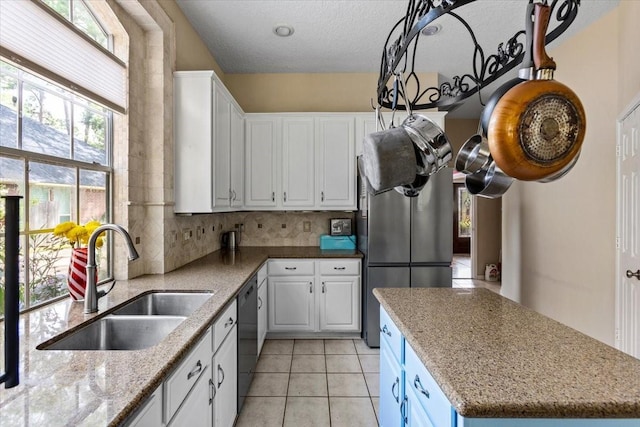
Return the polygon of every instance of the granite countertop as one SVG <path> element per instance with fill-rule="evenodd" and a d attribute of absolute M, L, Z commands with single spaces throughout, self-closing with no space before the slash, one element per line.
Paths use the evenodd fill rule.
<path fill-rule="evenodd" d="M 376 296 L 420 359 L 438 383 L 458 414 L 471 418 L 477 417 L 594 418 L 640 418 L 640 360 L 633 357 L 523 306 L 485 289 L 418 288 L 387 288 L 373 290 Z"/>
<path fill-rule="evenodd" d="M 321 250 L 317 247 L 242 247 L 236 252 L 217 251 L 172 272 L 162 275 L 148 275 L 133 279 L 118 281 L 111 292 L 99 300 L 99 313 L 83 315 L 83 305 L 68 298 L 28 312 L 20 316 L 20 385 L 7 390 L 0 384 L 0 425 L 50 425 L 117 425 L 123 421 L 161 384 L 164 379 L 197 342 L 224 307 L 234 298 L 241 287 L 261 266 L 268 258 L 320 258 L 361 257 L 360 252 L 345 250 Z M 159 344 L 147 349 L 135 351 L 57 351 L 35 349 L 39 344 L 90 319 L 103 316 L 105 312 L 140 294 L 151 290 L 170 291 L 209 291 L 213 295 Z M 4 326 L 0 330 L 0 348 L 4 353 Z"/>

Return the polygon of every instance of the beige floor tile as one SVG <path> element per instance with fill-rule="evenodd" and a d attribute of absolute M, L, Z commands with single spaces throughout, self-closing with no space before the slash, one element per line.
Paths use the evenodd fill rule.
<path fill-rule="evenodd" d="M 290 371 L 292 356 L 290 355 L 261 355 L 258 361 L 255 372 L 286 373 Z"/>
<path fill-rule="evenodd" d="M 307 339 L 309 340 L 296 339 L 295 341 L 293 353 L 296 354 L 324 354 L 324 340 L 320 339 Z"/>
<path fill-rule="evenodd" d="M 370 348 L 363 339 L 356 339 L 358 340 L 353 340 L 355 345 L 356 350 L 358 354 L 379 354 L 380 351 L 379 348 Z"/>
<path fill-rule="evenodd" d="M 348 374 L 344 373 L 336 374 L 329 373 L 327 376 L 329 395 L 331 397 L 369 397 L 368 391 L 363 374 Z"/>
<path fill-rule="evenodd" d="M 267 339 L 269 340 L 265 340 L 261 353 L 262 354 L 292 354 L 293 350 L 294 340 Z"/>
<path fill-rule="evenodd" d="M 329 397 L 330 405 L 331 427 L 369 427 L 378 425 L 372 402 L 370 398 L 366 397 Z"/>
<path fill-rule="evenodd" d="M 326 372 L 325 356 L 323 354 L 317 355 L 306 355 L 294 354 L 292 363 L 291 368 L 291 372 L 295 372 L 300 373 L 300 372 L 313 373 L 322 373 Z"/>
<path fill-rule="evenodd" d="M 373 397 L 371 398 L 372 402 L 372 406 L 373 405 L 376 417 L 378 420 L 378 426 L 379 424 L 379 397 Z"/>
<path fill-rule="evenodd" d="M 379 397 L 379 387 L 380 373 L 365 373 L 364 375 L 368 390 L 370 397 Z"/>
<path fill-rule="evenodd" d="M 379 355 L 359 355 L 359 360 L 362 367 L 363 372 L 379 372 L 380 367 L 379 366 Z"/>
<path fill-rule="evenodd" d="M 348 339 L 326 339 L 325 342 L 325 354 L 356 354 L 356 350 L 352 340 Z"/>
<path fill-rule="evenodd" d="M 289 381 L 288 396 L 299 397 L 327 397 L 327 376 L 323 373 L 291 373 Z"/>
<path fill-rule="evenodd" d="M 287 400 L 284 421 L 284 427 L 326 427 L 330 425 L 329 405 L 327 397 L 289 397 Z"/>
<path fill-rule="evenodd" d="M 284 419 L 286 397 L 247 397 L 244 402 L 240 415 L 235 427 L 281 427 Z"/>
<path fill-rule="evenodd" d="M 254 376 L 251 386 L 248 393 L 248 396 L 287 396 L 287 392 L 289 379 L 289 373 L 261 373 L 257 372 Z"/>
<path fill-rule="evenodd" d="M 361 373 L 362 371 L 357 355 L 326 355 L 327 372 L 338 373 Z"/>

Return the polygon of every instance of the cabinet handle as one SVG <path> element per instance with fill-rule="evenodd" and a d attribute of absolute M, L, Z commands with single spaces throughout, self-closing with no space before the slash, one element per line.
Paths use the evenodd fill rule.
<path fill-rule="evenodd" d="M 220 378 L 220 374 L 222 374 L 222 378 L 218 383 L 218 387 L 219 389 L 221 385 L 224 381 L 225 377 L 224 371 L 221 366 L 222 365 L 218 364 L 218 378 Z"/>
<path fill-rule="evenodd" d="M 233 199 L 233 193 L 231 188 L 230 187 L 228 193 L 229 197 L 229 200 L 232 201 Z"/>
<path fill-rule="evenodd" d="M 324 202 L 324 197 L 325 199 L 324 195 L 324 191 L 322 191 L 321 194 L 321 202 Z"/>
<path fill-rule="evenodd" d="M 313 286 L 312 282 L 309 282 L 309 287 L 310 293 L 312 293 L 313 287 Z"/>
<path fill-rule="evenodd" d="M 297 269 L 297 267 L 285 267 L 285 270 L 293 271 Z"/>
<path fill-rule="evenodd" d="M 399 380 L 399 379 L 397 376 L 396 379 L 392 386 L 392 389 L 391 389 L 393 397 L 394 397 L 397 403 L 399 403 L 399 390 L 398 391 L 398 396 L 394 391 L 397 385 L 399 389 Z"/>
<path fill-rule="evenodd" d="M 344 270 L 347 268 L 343 266 L 344 267 L 334 267 L 334 270 Z"/>
<path fill-rule="evenodd" d="M 322 293 L 325 293 L 325 282 L 322 282 Z"/>
<path fill-rule="evenodd" d="M 392 336 L 391 332 L 388 329 L 386 323 L 380 331 L 383 333 L 384 333 L 390 337 Z"/>
<path fill-rule="evenodd" d="M 275 192 L 272 192 L 272 202 L 275 202 Z"/>
<path fill-rule="evenodd" d="M 416 374 L 414 381 L 414 387 L 421 393 L 427 397 L 425 398 L 430 398 L 430 394 L 422 385 L 419 376 Z"/>
<path fill-rule="evenodd" d="M 283 194 L 284 202 L 288 201 L 287 200 L 287 195 L 286 190 Z"/>
<path fill-rule="evenodd" d="M 234 321 L 235 320 L 231 317 L 225 322 L 224 327 L 226 328 L 231 325 L 233 325 Z"/>
<path fill-rule="evenodd" d="M 209 405 L 211 405 L 212 404 L 217 392 L 212 379 L 211 378 L 208 380 L 209 386 Z"/>
<path fill-rule="evenodd" d="M 258 298 L 258 309 L 259 311 L 262 307 L 262 300 L 259 296 Z"/>
<path fill-rule="evenodd" d="M 195 367 L 187 374 L 187 379 L 189 380 L 193 377 L 199 374 L 202 370 L 202 364 L 200 360 L 198 360 Z"/>
<path fill-rule="evenodd" d="M 233 194 L 233 199 L 231 200 L 235 201 L 237 199 L 237 195 L 235 190 L 232 190 Z"/>
<path fill-rule="evenodd" d="M 402 403 L 400 408 L 401 416 L 405 425 L 408 425 L 408 418 L 407 414 L 406 405 L 408 402 L 408 400 L 406 396 L 405 396 Z"/>

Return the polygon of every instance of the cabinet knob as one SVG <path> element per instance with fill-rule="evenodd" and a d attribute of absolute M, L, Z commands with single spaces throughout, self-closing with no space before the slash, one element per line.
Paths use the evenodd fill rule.
<path fill-rule="evenodd" d="M 309 288 L 311 294 L 313 290 L 313 283 L 311 282 L 309 282 Z"/>
<path fill-rule="evenodd" d="M 297 269 L 297 267 L 285 267 L 285 270 L 288 270 L 292 271 Z"/>
<path fill-rule="evenodd" d="M 325 287 L 325 282 L 322 282 L 322 293 L 325 293 L 326 288 Z"/>
<path fill-rule="evenodd" d="M 195 366 L 187 375 L 187 379 L 189 380 L 193 377 L 199 374 L 202 370 L 202 364 L 200 360 L 198 360 Z"/>
<path fill-rule="evenodd" d="M 626 277 L 629 278 L 636 277 L 639 281 L 640 279 L 640 269 L 635 272 L 635 273 L 630 270 L 627 270 L 626 273 Z"/>
<path fill-rule="evenodd" d="M 334 267 L 334 270 L 341 270 L 339 271 L 344 270 L 347 268 L 343 266 L 344 267 Z"/>
<path fill-rule="evenodd" d="M 212 379 L 211 378 L 208 380 L 209 386 L 209 405 L 211 405 L 212 404 L 217 392 L 216 393 L 216 388 Z"/>
<path fill-rule="evenodd" d="M 396 379 L 394 383 L 392 385 L 392 389 L 391 387 L 392 394 L 398 404 L 399 402 L 399 379 L 397 376 Z M 397 386 L 398 388 L 398 394 L 396 395 L 395 391 L 394 391 Z"/>
<path fill-rule="evenodd" d="M 218 364 L 218 377 L 219 379 L 217 387 L 220 388 L 221 384 L 224 382 L 225 376 L 224 370 L 222 368 L 220 364 Z M 220 379 L 220 375 L 222 375 L 222 379 Z"/>
<path fill-rule="evenodd" d="M 426 396 L 426 398 L 430 398 L 430 394 L 422 385 L 420 379 L 418 375 L 416 375 L 414 379 L 414 387 L 422 394 Z"/>
<path fill-rule="evenodd" d="M 261 297 L 258 297 L 258 309 L 261 309 L 262 307 L 262 301 Z"/>
<path fill-rule="evenodd" d="M 381 332 L 391 337 L 392 335 L 388 328 L 387 327 L 386 323 L 380 331 Z"/>
<path fill-rule="evenodd" d="M 285 202 L 287 201 L 287 195 L 286 190 L 283 194 L 284 203 Z"/>
<path fill-rule="evenodd" d="M 272 192 L 272 202 L 275 202 L 275 192 Z"/>
<path fill-rule="evenodd" d="M 322 191 L 321 194 L 321 202 L 324 202 L 324 197 L 325 199 L 324 192 L 325 191 Z"/>
<path fill-rule="evenodd" d="M 225 322 L 224 327 L 226 328 L 231 325 L 233 325 L 234 321 L 235 320 L 231 317 Z"/>

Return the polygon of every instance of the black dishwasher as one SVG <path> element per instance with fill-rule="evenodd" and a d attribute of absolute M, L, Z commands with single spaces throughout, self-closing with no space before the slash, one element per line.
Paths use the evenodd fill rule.
<path fill-rule="evenodd" d="M 255 366 L 257 362 L 257 277 L 255 274 L 242 288 L 237 298 L 238 316 L 238 412 L 239 414 L 250 387 L 253 377 Z"/>

